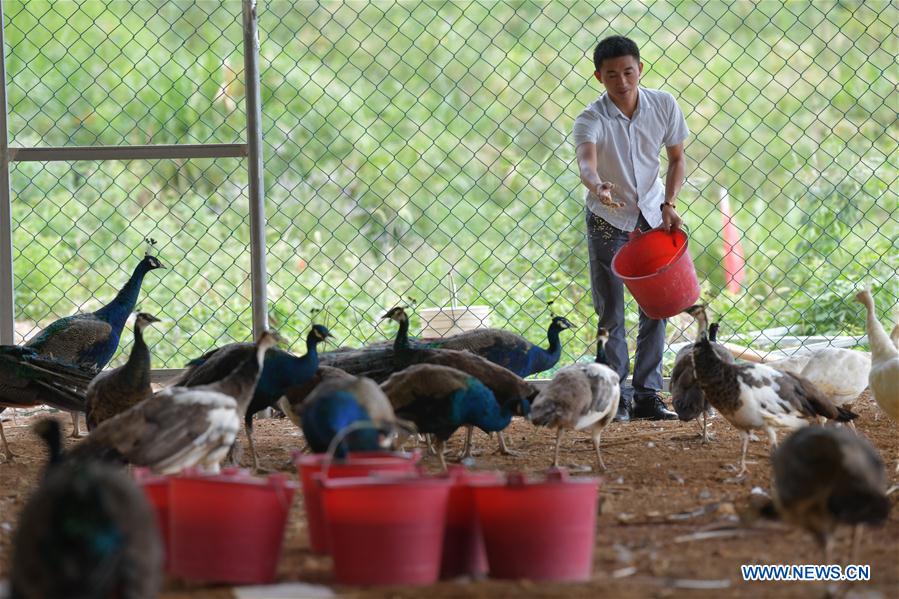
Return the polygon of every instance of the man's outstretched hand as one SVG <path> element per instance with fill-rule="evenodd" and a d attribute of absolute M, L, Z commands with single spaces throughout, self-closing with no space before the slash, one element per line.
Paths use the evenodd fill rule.
<path fill-rule="evenodd" d="M 594 191 L 595 194 L 601 203 L 611 208 L 619 208 L 625 205 L 620 202 L 615 202 L 612 198 L 611 191 L 614 187 L 614 184 L 607 182 L 603 182 L 596 187 Z"/>

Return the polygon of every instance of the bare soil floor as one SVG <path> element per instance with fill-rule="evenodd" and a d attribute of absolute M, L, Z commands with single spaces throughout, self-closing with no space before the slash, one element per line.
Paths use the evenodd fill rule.
<path fill-rule="evenodd" d="M 280 582 L 300 581 L 330 586 L 338 596 L 375 598 L 552 596 L 567 597 L 821 597 L 829 591 L 827 582 L 742 582 L 740 564 L 817 564 L 824 558 L 808 534 L 775 522 L 745 521 L 752 487 L 770 488 L 769 448 L 764 434 L 750 445 L 750 473 L 742 482 L 730 480 L 734 473 L 726 468 L 739 459 L 739 439 L 734 429 L 719 416 L 710 421 L 715 438 L 707 447 L 700 443 L 698 423 L 640 421 L 621 425 L 613 423 L 603 437 L 603 452 L 608 471 L 603 474 L 592 581 L 578 584 L 548 584 L 529 581 L 454 580 L 423 588 L 355 588 L 332 586 L 330 559 L 310 553 L 300 493 L 293 507 L 279 571 Z M 29 424 L 46 413 L 18 413 L 16 420 L 5 423 L 8 441 L 18 457 L 11 463 L 0 463 L 0 580 L 8 574 L 12 533 L 18 515 L 44 464 L 44 451 L 29 429 Z M 887 525 L 865 533 L 856 563 L 870 564 L 872 581 L 834 588 L 855 597 L 899 597 L 899 492 L 891 496 L 893 509 Z M 497 455 L 495 442 L 482 433 L 475 434 L 476 447 L 484 453 L 475 459 L 474 469 L 537 472 L 550 465 L 555 433 L 516 419 L 507 433 L 511 446 L 522 453 L 516 457 Z M 257 420 L 255 436 L 264 468 L 294 473 L 289 454 L 305 445 L 297 429 L 286 419 Z M 866 393 L 856 403 L 858 431 L 872 440 L 886 458 L 892 484 L 899 482 L 893 471 L 899 451 L 896 425 L 884 416 Z M 595 454 L 588 436 L 569 432 L 563 439 L 561 464 L 594 467 Z M 164 598 L 233 598 L 231 588 L 191 586 L 170 579 Z M 848 555 L 849 530 L 838 535 L 837 555 Z M 450 440 L 449 452 L 458 453 L 464 437 L 460 431 Z M 691 534 L 720 529 L 722 537 L 696 539 Z M 428 455 L 423 463 L 432 470 L 438 469 L 436 458 Z M 70 427 L 68 415 L 56 414 L 64 422 Z"/>

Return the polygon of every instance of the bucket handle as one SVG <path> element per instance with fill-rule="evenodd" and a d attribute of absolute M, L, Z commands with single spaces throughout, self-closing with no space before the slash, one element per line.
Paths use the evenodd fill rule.
<path fill-rule="evenodd" d="M 372 429 L 388 434 L 394 432 L 398 429 L 406 429 L 400 422 L 393 423 L 389 422 L 377 423 L 370 421 L 356 421 L 338 431 L 335 435 L 328 447 L 325 458 L 322 462 L 321 475 L 321 479 L 323 482 L 327 480 L 328 471 L 333 460 L 337 449 L 347 435 L 357 430 Z"/>
<path fill-rule="evenodd" d="M 664 231 L 660 226 L 645 232 L 639 229 L 629 232 L 629 241 L 636 239 L 650 231 L 656 231 L 654 230 Z M 667 269 L 674 261 L 678 257 L 676 253 L 662 268 Z M 683 223 L 680 228 L 684 231 L 685 235 L 688 235 L 690 229 Z M 673 247 L 677 247 L 677 244 L 672 235 L 672 243 Z"/>
<path fill-rule="evenodd" d="M 269 476 L 268 479 L 269 484 L 274 490 L 279 504 L 286 516 L 287 512 L 288 513 L 291 506 L 287 499 L 287 494 L 286 490 L 287 486 L 287 477 L 281 473 L 276 473 Z"/>

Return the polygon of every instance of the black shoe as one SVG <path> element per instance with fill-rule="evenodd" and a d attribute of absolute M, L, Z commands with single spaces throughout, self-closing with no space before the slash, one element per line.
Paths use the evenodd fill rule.
<path fill-rule="evenodd" d="M 676 420 L 678 417 L 675 411 L 668 410 L 660 396 L 656 394 L 648 396 L 636 397 L 632 416 L 636 419 L 663 420 Z"/>
<path fill-rule="evenodd" d="M 618 408 L 616 415 L 613 419 L 614 422 L 628 422 L 631 420 L 632 402 L 630 398 L 621 397 L 619 401 Z"/>

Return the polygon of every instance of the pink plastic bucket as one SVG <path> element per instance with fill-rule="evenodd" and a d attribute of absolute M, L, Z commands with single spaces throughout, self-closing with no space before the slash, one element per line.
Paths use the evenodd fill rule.
<path fill-rule="evenodd" d="M 449 468 L 449 477 L 452 481 L 447 509 L 440 577 L 444 579 L 462 576 L 480 577 L 487 573 L 488 565 L 481 527 L 478 516 L 472 484 L 502 483 L 503 479 L 501 475 L 494 473 L 475 473 L 467 471 L 464 466 L 454 465 Z"/>
<path fill-rule="evenodd" d="M 637 231 L 631 234 L 631 239 L 617 252 L 612 261 L 612 272 L 621 279 L 646 315 L 654 319 L 668 318 L 695 304 L 700 295 L 700 287 L 688 248 L 687 234 L 680 230 L 670 233 L 660 229 L 654 229 L 644 233 Z"/>
<path fill-rule="evenodd" d="M 564 471 L 556 470 L 549 473 L 545 479 L 529 481 L 522 475 L 510 475 L 505 483 L 478 484 L 474 486 L 475 498 L 483 532 L 491 577 L 511 579 L 525 578 L 533 580 L 562 581 L 582 581 L 590 579 L 595 538 L 595 527 L 600 480 L 595 478 L 569 478 Z"/>
<path fill-rule="evenodd" d="M 242 471 L 227 471 L 219 476 L 188 475 L 173 477 L 170 482 L 170 521 L 171 549 L 170 572 L 174 575 L 190 580 L 239 584 L 262 584 L 274 581 L 280 556 L 287 517 L 297 485 L 288 481 L 284 475 L 276 474 L 266 478 L 253 477 Z"/>
<path fill-rule="evenodd" d="M 293 455 L 302 486 L 311 550 L 316 553 L 327 554 L 330 549 L 325 525 L 320 486 L 313 479 L 314 475 L 319 474 L 326 459 L 326 454 L 316 454 L 308 455 L 297 452 Z M 349 454 L 345 461 L 331 461 L 328 472 L 328 478 L 343 478 L 364 476 L 373 471 L 393 471 L 410 474 L 415 473 L 420 459 L 420 453 L 380 452 L 358 452 Z"/>
<path fill-rule="evenodd" d="M 439 576 L 445 523 L 451 481 L 447 478 L 389 476 L 383 477 L 348 478 L 323 480 L 323 500 L 334 565 L 334 575 L 336 583 L 356 585 L 420 585 L 435 583 Z"/>

